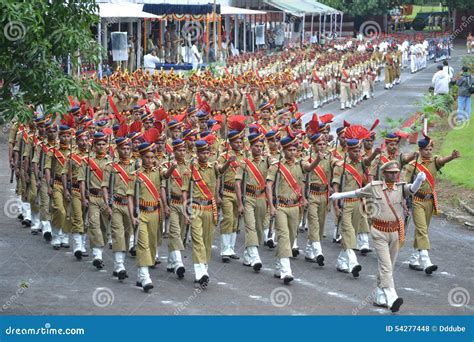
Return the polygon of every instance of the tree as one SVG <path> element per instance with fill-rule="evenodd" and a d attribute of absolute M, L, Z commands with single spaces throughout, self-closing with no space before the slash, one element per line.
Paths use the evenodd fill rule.
<path fill-rule="evenodd" d="M 91 30 L 92 26 L 98 23 L 98 7 L 93 0 L 35 0 L 31 1 L 1 0 L 0 5 L 0 21 L 3 32 L 0 36 L 0 79 L 4 85 L 0 89 L 0 111 L 8 121 L 15 116 L 22 122 L 28 121 L 36 107 L 41 105 L 45 114 L 65 113 L 68 105 L 68 96 L 79 98 L 91 98 L 91 89 L 97 90 L 98 85 L 92 80 L 78 78 L 67 74 L 67 62 L 69 57 L 72 70 L 77 70 L 79 59 L 97 64 L 99 60 L 100 47 L 95 40 Z"/>
<path fill-rule="evenodd" d="M 390 0 L 320 0 L 320 2 L 324 4 L 339 10 L 351 16 L 361 15 L 359 16 L 368 15 L 373 15 L 384 14 L 388 13 L 388 10 L 394 7 L 394 1 Z"/>

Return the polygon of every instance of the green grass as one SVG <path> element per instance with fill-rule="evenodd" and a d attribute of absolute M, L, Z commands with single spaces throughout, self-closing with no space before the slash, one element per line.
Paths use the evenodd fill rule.
<path fill-rule="evenodd" d="M 474 122 L 471 121 L 467 127 L 450 130 L 445 137 L 441 147 L 440 154 L 442 156 L 446 156 L 451 154 L 452 150 L 456 149 L 460 151 L 461 157 L 447 164 L 442 170 L 442 177 L 455 184 L 464 186 L 469 189 L 474 189 Z"/>

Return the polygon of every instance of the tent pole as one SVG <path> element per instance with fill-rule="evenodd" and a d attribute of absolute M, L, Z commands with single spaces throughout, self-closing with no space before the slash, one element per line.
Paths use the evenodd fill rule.
<path fill-rule="evenodd" d="M 340 32 L 340 36 L 342 39 L 343 24 L 343 13 L 341 13 L 341 21 Z"/>
<path fill-rule="evenodd" d="M 246 42 L 246 15 L 244 15 L 243 22 L 243 51 L 245 52 L 247 51 Z"/>
<path fill-rule="evenodd" d="M 305 21 L 306 16 L 304 13 L 302 22 L 301 35 L 301 46 L 303 46 L 304 41 L 304 37 Z"/>
<path fill-rule="evenodd" d="M 101 47 L 102 49 L 102 18 L 100 18 L 98 24 L 98 43 Z M 103 78 L 102 77 L 102 54 L 103 52 L 101 48 L 101 51 L 99 55 L 98 75 L 99 79 Z"/>
<path fill-rule="evenodd" d="M 143 36 L 144 44 L 143 42 L 144 54 L 148 53 L 147 52 L 147 18 L 145 18 L 144 21 L 144 38 Z"/>
<path fill-rule="evenodd" d="M 142 20 L 140 19 L 138 19 L 137 24 L 137 40 L 136 38 L 137 46 L 136 56 L 137 60 L 137 69 L 141 67 L 141 34 L 142 36 L 141 26 Z"/>
<path fill-rule="evenodd" d="M 239 48 L 238 32 L 239 30 L 239 22 L 238 15 L 235 15 L 234 22 L 234 48 L 237 49 Z"/>
<path fill-rule="evenodd" d="M 313 35 L 313 28 L 314 14 L 312 14 L 311 17 L 311 38 Z"/>

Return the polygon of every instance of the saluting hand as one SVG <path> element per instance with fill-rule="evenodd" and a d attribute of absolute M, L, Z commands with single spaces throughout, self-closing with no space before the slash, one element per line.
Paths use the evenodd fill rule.
<path fill-rule="evenodd" d="M 451 155 L 452 159 L 455 159 L 460 157 L 460 152 L 457 150 L 453 150 Z"/>

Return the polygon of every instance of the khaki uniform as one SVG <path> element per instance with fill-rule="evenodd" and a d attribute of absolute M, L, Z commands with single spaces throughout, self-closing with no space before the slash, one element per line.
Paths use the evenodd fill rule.
<path fill-rule="evenodd" d="M 159 228 L 160 217 L 161 215 L 160 208 L 160 197 L 156 198 L 144 182 L 138 176 L 136 172 L 133 178 L 129 185 L 127 192 L 127 196 L 134 196 L 135 182 L 139 181 L 139 202 L 140 212 L 139 216 L 140 222 L 138 231 L 136 252 L 137 254 L 137 265 L 140 267 L 154 266 L 155 261 Z M 159 194 L 161 184 L 161 175 L 158 168 L 154 168 L 147 170 L 142 167 L 137 172 L 142 173 L 149 179 L 156 188 Z"/>
<path fill-rule="evenodd" d="M 382 181 L 374 181 L 367 185 L 360 191 L 361 196 L 371 198 L 374 202 L 377 209 L 372 218 L 373 223 L 372 236 L 374 247 L 376 251 L 378 263 L 377 286 L 375 304 L 391 306 L 398 297 L 394 287 L 393 271 L 398 251 L 405 238 L 403 204 L 406 196 L 412 195 L 409 184 L 403 183 L 395 183 L 392 187 L 388 187 L 386 183 Z"/>

